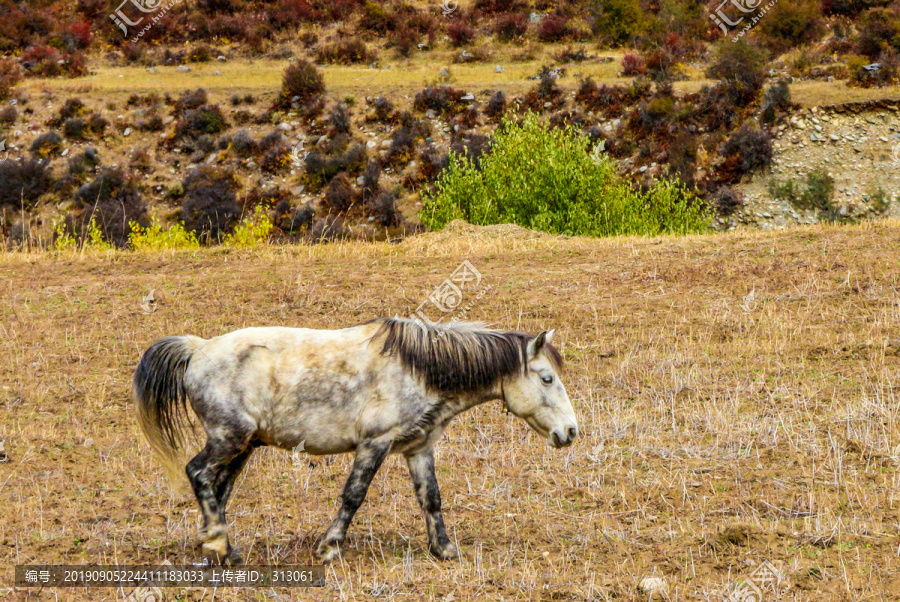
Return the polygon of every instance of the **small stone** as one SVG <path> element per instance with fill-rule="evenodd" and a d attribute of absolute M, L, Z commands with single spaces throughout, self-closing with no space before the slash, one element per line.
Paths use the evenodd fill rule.
<path fill-rule="evenodd" d="M 220 55 L 217 57 L 217 61 L 220 62 L 226 62 L 227 60 L 225 56 L 224 55 Z"/>
<path fill-rule="evenodd" d="M 372 140 L 368 140 L 370 141 L 367 141 L 366 146 L 367 148 L 371 149 L 376 147 L 376 142 Z"/>
<path fill-rule="evenodd" d="M 183 65 L 179 65 L 177 68 L 177 71 L 182 72 L 189 72 L 192 70 L 188 67 Z"/>
<path fill-rule="evenodd" d="M 507 71 L 501 66 L 497 65 L 496 67 L 495 65 L 494 72 L 497 73 L 504 73 Z"/>
<path fill-rule="evenodd" d="M 64 157 L 67 156 L 69 153 L 69 149 L 64 149 L 60 156 Z"/>
<path fill-rule="evenodd" d="M 278 128 L 283 131 L 287 132 L 291 132 L 292 127 L 289 123 L 285 122 L 283 122 L 279 124 Z"/>
<path fill-rule="evenodd" d="M 383 140 L 381 143 L 381 148 L 386 149 L 390 148 L 392 144 L 392 140 Z"/>
<path fill-rule="evenodd" d="M 435 111 L 432 109 L 428 109 L 425 113 L 426 118 L 431 119 L 435 119 L 436 115 Z"/>
<path fill-rule="evenodd" d="M 472 93 L 468 93 L 461 97 L 461 100 L 466 101 L 474 101 L 475 99 L 474 95 Z"/>
<path fill-rule="evenodd" d="M 668 585 L 664 578 L 657 577 L 645 577 L 640 582 L 638 587 L 640 592 L 648 597 L 649 600 L 658 599 L 663 599 L 667 596 L 668 590 Z"/>
<path fill-rule="evenodd" d="M 127 128 L 123 131 L 123 136 L 128 137 L 132 132 L 131 127 Z"/>
<path fill-rule="evenodd" d="M 446 69 L 442 69 L 439 71 L 439 75 L 442 77 L 450 77 L 450 72 Z"/>

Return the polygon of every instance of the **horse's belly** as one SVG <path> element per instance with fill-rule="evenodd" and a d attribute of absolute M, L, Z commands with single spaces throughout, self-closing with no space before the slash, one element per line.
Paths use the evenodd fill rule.
<path fill-rule="evenodd" d="M 268 416 L 269 419 L 259 425 L 259 438 L 268 444 L 316 455 L 322 455 L 343 453 L 354 450 L 358 442 L 355 413 L 348 408 L 337 408 L 328 403 L 316 403 L 306 402 L 303 407 L 290 407 L 277 409 Z"/>

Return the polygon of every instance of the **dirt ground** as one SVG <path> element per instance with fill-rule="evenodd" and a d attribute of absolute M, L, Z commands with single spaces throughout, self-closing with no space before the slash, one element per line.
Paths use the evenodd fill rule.
<path fill-rule="evenodd" d="M 460 561 L 440 563 L 427 554 L 425 528 L 401 459 L 389 458 L 349 531 L 343 560 L 329 569 L 328 586 L 314 590 L 217 590 L 214 599 L 581 600 L 647 600 L 645 577 L 662 578 L 659 600 L 721 600 L 766 560 L 782 575 L 781 583 L 761 583 L 765 600 L 900 600 L 900 505 L 897 467 L 900 460 L 900 221 L 849 227 L 823 227 L 678 238 L 598 240 L 556 238 L 509 227 L 456 226 L 395 245 L 352 243 L 307 247 L 212 248 L 193 252 L 96 252 L 58 256 L 0 253 L 0 435 L 9 459 L 0 466 L 0 563 L 0 600 L 123 599 L 128 590 L 13 590 L 11 565 L 32 563 L 175 564 L 199 561 L 197 506 L 190 493 L 170 489 L 137 428 L 130 398 L 130 378 L 142 351 L 158 336 L 187 333 L 208 337 L 253 324 L 337 328 L 379 316 L 408 315 L 466 259 L 482 274 L 481 295 L 463 291 L 469 317 L 498 328 L 555 329 L 568 366 L 564 379 L 581 422 L 582 435 L 573 447 L 557 451 L 496 404 L 479 408 L 454 422 L 438 446 L 437 463 L 449 533 L 464 554 Z M 350 457 L 292 459 L 288 452 L 263 448 L 251 458 L 229 507 L 230 534 L 251 564 L 312 563 L 315 544 L 335 512 Z M 214 592 L 199 589 L 167 595 L 209 600 Z M 149 314 L 140 301 L 153 288 L 158 306 Z"/>

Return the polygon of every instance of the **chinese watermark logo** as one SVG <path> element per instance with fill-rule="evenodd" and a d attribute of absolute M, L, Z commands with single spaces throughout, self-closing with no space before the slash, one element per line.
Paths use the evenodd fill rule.
<path fill-rule="evenodd" d="M 0 140 L 0 163 L 4 162 L 8 159 L 9 155 L 9 151 L 6 147 L 6 139 L 2 139 L 4 140 Z"/>
<path fill-rule="evenodd" d="M 305 440 L 303 440 L 292 449 L 291 456 L 292 466 L 297 467 L 301 466 L 302 461 L 301 454 L 305 452 Z"/>
<path fill-rule="evenodd" d="M 166 4 L 162 6 L 162 0 L 124 0 L 109 17 L 127 38 L 130 34 L 129 28 L 138 26 L 144 23 L 146 17 L 152 14 L 149 22 L 143 25 L 142 29 L 132 38 L 131 43 L 135 43 L 175 5 L 184 0 L 171 0 Z M 124 7 L 130 3 L 136 10 L 127 11 Z M 131 20 L 133 16 L 137 20 Z"/>
<path fill-rule="evenodd" d="M 744 22 L 747 17 L 749 20 L 740 32 L 731 41 L 736 42 L 742 37 L 776 4 L 778 0 L 771 0 L 764 6 L 760 6 L 763 0 L 724 0 L 713 13 L 708 16 L 715 22 L 727 37 L 732 29 Z"/>
<path fill-rule="evenodd" d="M 471 308 L 492 286 L 482 287 L 477 293 L 474 299 L 462 307 L 464 292 L 471 292 L 482 283 L 482 275 L 471 262 L 465 260 L 456 268 L 452 274 L 437 287 L 433 291 L 424 302 L 417 307 L 411 318 L 429 325 L 433 325 L 442 321 L 445 317 L 440 317 L 437 321 L 431 320 L 424 311 L 425 306 L 430 303 L 442 313 L 447 314 L 458 311 L 451 319 L 451 321 L 459 321 L 465 318 Z"/>
<path fill-rule="evenodd" d="M 751 313 L 756 310 L 758 305 L 757 300 L 757 295 L 754 287 L 744 298 L 740 306 L 741 310 L 746 314 Z"/>
<path fill-rule="evenodd" d="M 774 589 L 783 581 L 784 577 L 780 571 L 769 561 L 764 561 L 754 569 L 747 578 L 741 579 L 731 584 L 725 598 L 726 602 L 763 602 L 763 590 Z"/>
<path fill-rule="evenodd" d="M 895 165 L 900 165 L 900 141 L 893 146 L 891 155 L 892 161 Z M 0 150 L 2 150 L 2 147 L 0 147 Z M 2 159 L 0 159 L 0 162 L 2 162 Z"/>
<path fill-rule="evenodd" d="M 459 5 L 457 0 L 442 0 L 440 5 L 443 15 L 449 15 L 457 10 Z"/>
<path fill-rule="evenodd" d="M 595 145 L 590 154 L 590 160 L 594 165 L 599 166 L 606 162 L 609 156 L 605 154 L 605 147 L 606 141 L 602 140 Z"/>
<path fill-rule="evenodd" d="M 132 591 L 130 595 L 125 598 L 125 602 L 162 602 L 164 598 L 162 589 L 146 581 L 145 584 Z M 173 565 L 168 560 L 164 560 L 159 568 L 167 567 Z"/>
<path fill-rule="evenodd" d="M 303 152 L 304 140 L 301 139 L 292 149 L 290 156 L 290 160 L 291 164 L 298 168 L 302 167 L 307 156 L 309 152 Z"/>
<path fill-rule="evenodd" d="M 148 295 L 142 299 L 140 306 L 141 310 L 144 315 L 148 315 L 154 313 L 157 308 L 157 303 L 154 296 L 155 289 L 150 291 Z"/>

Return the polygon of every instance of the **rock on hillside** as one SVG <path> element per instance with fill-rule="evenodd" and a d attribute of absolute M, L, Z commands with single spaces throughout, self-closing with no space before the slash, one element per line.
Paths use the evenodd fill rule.
<path fill-rule="evenodd" d="M 745 207 L 729 222 L 722 223 L 726 227 L 733 227 L 740 223 L 759 226 L 764 229 L 780 228 L 794 224 L 817 223 L 820 218 L 816 211 L 795 208 L 788 201 L 773 199 L 768 189 L 769 180 L 804 182 L 811 170 L 822 169 L 834 179 L 833 206 L 841 218 L 856 219 L 874 216 L 877 211 L 872 198 L 880 188 L 892 202 L 884 213 L 900 217 L 900 112 L 896 103 L 881 101 L 808 109 L 793 115 L 788 123 L 777 128 L 774 137 L 774 157 L 770 172 L 756 175 L 752 181 L 742 187 L 745 197 Z"/>

